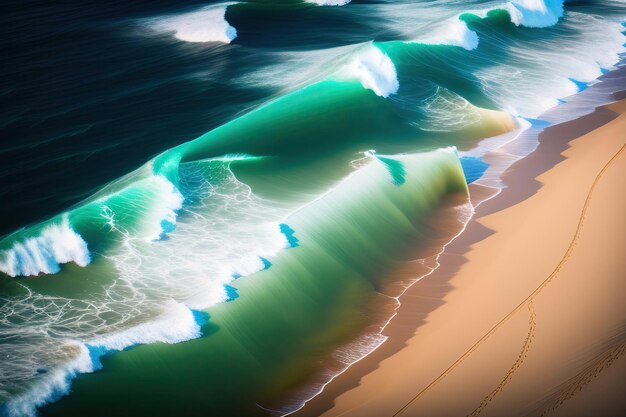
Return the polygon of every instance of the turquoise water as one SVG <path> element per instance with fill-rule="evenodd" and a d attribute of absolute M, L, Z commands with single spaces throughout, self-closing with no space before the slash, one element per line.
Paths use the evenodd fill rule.
<path fill-rule="evenodd" d="M 460 158 L 460 162 L 463 169 L 466 180 L 468 184 L 474 182 L 482 177 L 482 176 L 489 166 L 485 161 L 480 158 L 467 156 L 465 156 Z"/>

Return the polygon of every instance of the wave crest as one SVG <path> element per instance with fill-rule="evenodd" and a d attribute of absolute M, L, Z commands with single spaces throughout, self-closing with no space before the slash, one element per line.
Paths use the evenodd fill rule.
<path fill-rule="evenodd" d="M 35 276 L 42 273 L 49 274 L 60 272 L 60 264 L 73 262 L 83 267 L 90 263 L 91 257 L 85 240 L 70 227 L 68 215 L 64 215 L 60 224 L 52 224 L 44 228 L 38 236 L 16 242 L 11 249 L 0 252 L 0 270 L 11 277 L 22 276 Z"/>
<path fill-rule="evenodd" d="M 468 50 L 473 50 L 477 48 L 479 43 L 479 38 L 477 33 L 469 29 L 463 21 L 457 18 L 455 18 L 448 21 L 440 30 L 436 30 L 430 35 L 417 41 L 420 43 L 428 45 L 443 45 L 458 46 Z"/>
<path fill-rule="evenodd" d="M 306 0 L 306 2 L 318 5 L 319 6 L 342 6 L 348 4 L 352 0 Z"/>
<path fill-rule="evenodd" d="M 548 27 L 556 24 L 564 12 L 563 0 L 514 0 L 508 4 L 506 8 L 510 13 L 513 24 L 529 27 L 539 28 Z"/>
<path fill-rule="evenodd" d="M 379 49 L 374 46 L 370 46 L 365 52 L 358 55 L 348 66 L 347 72 L 353 77 L 359 80 L 363 87 L 372 91 L 379 96 L 386 97 L 397 92 L 399 88 L 399 83 L 397 78 L 396 69 L 390 58 Z"/>
<path fill-rule="evenodd" d="M 174 32 L 174 36 L 183 41 L 200 43 L 203 42 L 220 42 L 228 44 L 232 42 L 237 36 L 237 32 L 235 28 L 228 23 L 225 18 L 226 10 L 228 6 L 237 3 L 224 3 L 226 4 L 211 5 L 192 12 L 153 19 L 150 26 L 157 31 L 168 32 Z"/>

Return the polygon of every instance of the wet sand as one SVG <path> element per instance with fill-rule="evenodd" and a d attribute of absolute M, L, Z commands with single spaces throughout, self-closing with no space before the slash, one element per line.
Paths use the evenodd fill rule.
<path fill-rule="evenodd" d="M 378 349 L 327 385 L 324 392 L 309 402 L 297 415 L 356 416 L 563 415 L 623 415 L 626 411 L 626 401 L 621 391 L 626 382 L 626 304 L 622 303 L 626 288 L 626 216 L 626 186 L 626 99 L 581 118 L 545 129 L 537 151 L 514 164 L 502 177 L 508 187 L 496 197 L 480 205 L 464 233 L 449 246 L 439 260 L 441 266 L 433 274 L 412 286 L 401 298 L 402 307 L 383 333 L 390 338 Z M 470 187 L 473 198 L 489 191 L 475 184 Z"/>

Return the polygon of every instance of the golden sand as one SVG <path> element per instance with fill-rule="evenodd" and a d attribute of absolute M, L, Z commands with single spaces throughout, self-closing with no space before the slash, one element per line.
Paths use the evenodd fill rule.
<path fill-rule="evenodd" d="M 598 110 L 605 116 L 611 112 L 611 121 L 573 140 L 561 140 L 562 149 L 553 152 L 558 159 L 535 178 L 540 182 L 523 201 L 508 205 L 501 203 L 507 196 L 499 196 L 481 206 L 466 233 L 474 237 L 456 240 L 440 259 L 442 266 L 434 274 L 410 289 L 402 298 L 403 308 L 385 331 L 390 340 L 377 351 L 329 384 L 321 395 L 309 403 L 298 415 L 379 417 L 384 416 L 598 416 L 625 415 L 626 354 L 626 184 L 626 100 Z M 509 174 L 518 177 L 534 170 L 542 161 L 531 156 Z M 414 310 L 427 303 L 431 304 L 404 340 L 395 333 L 407 332 L 407 317 L 417 317 Z M 551 145 L 544 140 L 545 155 L 535 154 L 545 160 Z M 394 354 L 385 356 L 385 348 Z M 564 130 L 554 129 L 557 136 Z"/>

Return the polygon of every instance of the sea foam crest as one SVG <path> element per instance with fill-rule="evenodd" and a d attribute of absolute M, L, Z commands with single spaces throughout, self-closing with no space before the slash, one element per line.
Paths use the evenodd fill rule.
<path fill-rule="evenodd" d="M 563 15 L 564 11 L 563 0 L 513 0 L 500 7 L 508 11 L 512 21 L 515 25 L 536 28 L 548 27 L 556 24 Z M 481 14 L 485 15 L 488 11 L 485 11 Z"/>
<path fill-rule="evenodd" d="M 237 30 L 226 21 L 225 16 L 227 7 L 235 3 L 223 3 L 205 7 L 191 12 L 175 15 L 171 15 L 151 20 L 152 28 L 159 31 L 168 32 L 174 32 L 176 38 L 189 42 L 220 42 L 228 44 L 237 37 Z"/>
<path fill-rule="evenodd" d="M 626 38 L 622 32 L 623 28 L 619 23 L 606 21 L 596 17 L 572 12 L 560 24 L 565 28 L 586 28 L 584 37 L 573 41 L 560 43 L 557 49 L 548 45 L 541 51 L 526 59 L 540 65 L 529 66 L 523 70 L 518 67 L 504 63 L 491 67 L 477 70 L 474 74 L 481 82 L 492 99 L 503 109 L 512 115 L 530 118 L 536 118 L 549 109 L 563 102 L 565 98 L 579 92 L 587 83 L 591 83 L 600 76 L 605 69 L 611 69 L 620 61 L 620 54 L 626 52 L 624 44 Z M 551 62 L 550 71 L 541 70 L 542 62 Z M 541 94 L 537 94 L 537 87 L 541 89 Z M 604 45 L 598 49 L 593 45 Z M 525 84 L 528 88 L 519 88 Z"/>
<path fill-rule="evenodd" d="M 67 342 L 67 347 L 71 352 L 73 359 L 60 366 L 41 375 L 39 380 L 26 392 L 12 399 L 4 405 L 8 417 L 36 416 L 38 407 L 57 400 L 68 393 L 71 387 L 71 381 L 81 373 L 91 373 L 101 368 L 100 359 L 105 355 L 116 351 L 120 351 L 132 346 L 159 342 L 173 344 L 201 337 L 201 327 L 206 320 L 206 313 L 195 313 L 183 304 L 171 300 L 165 304 L 162 314 L 155 320 L 137 325 L 124 330 L 96 338 L 85 343 L 74 341 Z"/>
<path fill-rule="evenodd" d="M 438 30 L 436 30 L 431 34 L 418 40 L 419 43 L 430 45 L 445 45 L 458 46 L 468 50 L 473 50 L 477 48 L 479 43 L 479 38 L 477 33 L 469 29 L 466 24 L 457 17 L 450 20 Z"/>
<path fill-rule="evenodd" d="M 309 3 L 312 3 L 321 6 L 342 6 L 347 4 L 352 0 L 305 0 Z"/>
<path fill-rule="evenodd" d="M 42 230 L 39 236 L 26 239 L 20 242 L 16 242 L 11 249 L 0 252 L 0 270 L 12 277 L 21 276 L 35 276 L 42 273 L 49 274 L 60 272 L 60 265 L 65 263 L 74 262 L 78 265 L 84 267 L 90 263 L 91 257 L 86 243 L 81 236 L 70 227 L 68 215 L 64 215 L 60 224 L 50 224 Z"/>
<path fill-rule="evenodd" d="M 563 0 L 514 0 L 497 7 L 508 11 L 511 17 L 511 21 L 518 26 L 522 26 L 539 28 L 551 26 L 557 23 L 559 18 L 563 16 Z M 479 38 L 478 34 L 467 27 L 466 23 L 460 20 L 458 16 L 447 21 L 447 24 L 442 25 L 441 29 L 436 30 L 431 34 L 417 40 L 418 43 L 433 45 L 449 45 L 462 47 L 467 50 L 473 50 L 477 48 L 479 43 Z M 484 18 L 492 9 L 486 9 L 474 13 Z"/>
<path fill-rule="evenodd" d="M 161 239 L 167 233 L 173 230 L 175 227 L 177 215 L 177 211 L 181 209 L 183 204 L 184 198 L 177 188 L 163 176 L 159 175 L 155 175 L 149 179 L 158 190 L 159 196 L 153 207 L 151 207 L 149 218 L 147 219 L 148 227 L 146 234 L 147 239 L 152 241 Z"/>
<path fill-rule="evenodd" d="M 388 56 L 375 46 L 371 46 L 364 52 L 358 55 L 348 66 L 348 70 L 349 75 L 358 79 L 365 89 L 369 89 L 379 96 L 386 97 L 397 92 L 399 88 L 399 84 L 394 64 Z"/>

